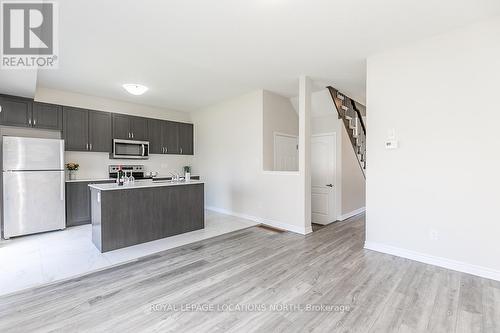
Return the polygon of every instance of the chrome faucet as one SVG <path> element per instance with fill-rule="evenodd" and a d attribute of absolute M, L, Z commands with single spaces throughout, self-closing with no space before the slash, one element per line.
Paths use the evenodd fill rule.
<path fill-rule="evenodd" d="M 180 175 L 176 172 L 170 172 L 170 173 L 172 177 L 172 181 L 180 181 L 181 179 Z"/>

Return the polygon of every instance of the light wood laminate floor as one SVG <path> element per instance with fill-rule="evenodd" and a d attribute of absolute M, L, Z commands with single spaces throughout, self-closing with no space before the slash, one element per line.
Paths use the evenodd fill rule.
<path fill-rule="evenodd" d="M 364 233 L 364 216 L 359 216 L 347 221 L 335 223 L 306 236 L 253 227 L 152 255 L 124 265 L 78 278 L 0 298 L 0 332 L 35 332 L 39 331 L 84 332 L 148 332 L 153 331 L 170 332 L 303 332 L 307 331 L 324 332 L 500 332 L 500 283 L 493 281 L 363 249 Z M 334 306 L 306 312 L 308 304 Z M 244 306 L 253 311 L 239 312 Z"/>

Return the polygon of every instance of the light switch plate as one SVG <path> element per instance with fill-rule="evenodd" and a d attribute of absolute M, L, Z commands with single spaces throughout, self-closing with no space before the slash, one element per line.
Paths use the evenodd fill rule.
<path fill-rule="evenodd" d="M 398 141 L 396 140 L 387 140 L 385 143 L 386 150 L 387 149 L 397 149 L 398 147 Z"/>
<path fill-rule="evenodd" d="M 396 130 L 393 128 L 392 128 L 388 130 L 387 138 L 388 140 L 392 140 L 396 139 Z"/>

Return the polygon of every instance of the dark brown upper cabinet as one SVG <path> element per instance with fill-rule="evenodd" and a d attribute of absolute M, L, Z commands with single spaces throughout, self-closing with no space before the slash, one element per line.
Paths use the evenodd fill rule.
<path fill-rule="evenodd" d="M 154 154 L 172 154 L 193 155 L 193 124 L 181 123 L 161 120 L 149 119 L 148 121 L 150 148 L 150 152 Z"/>
<path fill-rule="evenodd" d="M 193 136 L 194 135 L 193 130 L 193 124 L 185 123 L 179 123 L 179 131 L 178 129 L 179 135 L 179 153 L 183 155 L 193 155 L 194 151 Z"/>
<path fill-rule="evenodd" d="M 65 151 L 89 151 L 89 129 L 88 110 L 74 107 L 63 107 L 63 137 L 65 141 Z"/>
<path fill-rule="evenodd" d="M 130 127 L 132 135 L 132 139 L 137 140 L 147 140 L 148 138 L 148 125 L 147 118 L 137 117 L 133 117 L 132 115 L 130 123 Z"/>
<path fill-rule="evenodd" d="M 38 128 L 48 129 L 55 130 L 62 130 L 62 107 L 59 105 L 50 104 L 46 103 L 35 102 L 33 103 L 32 120 L 32 126 Z"/>
<path fill-rule="evenodd" d="M 112 147 L 111 128 L 111 117 L 110 113 L 98 111 L 90 111 L 85 109 L 70 107 L 63 107 L 63 137 L 65 140 L 65 150 L 70 151 L 83 151 L 106 152 L 111 152 Z"/>
<path fill-rule="evenodd" d="M 162 131 L 163 145 L 165 149 L 164 153 L 169 154 L 180 154 L 179 145 L 179 123 L 170 121 L 163 121 Z"/>
<path fill-rule="evenodd" d="M 194 155 L 193 140 L 193 124 L 184 123 L 113 113 L 104 112 L 40 102 L 34 102 L 32 99 L 0 94 L 0 125 L 35 128 L 54 130 L 62 130 L 65 141 L 65 150 L 70 151 L 81 151 L 112 152 L 112 138 L 144 141 L 150 141 L 150 154 L 175 154 Z"/>
<path fill-rule="evenodd" d="M 32 123 L 32 107 L 33 101 L 29 99 L 25 98 L 4 95 L 0 95 L 0 124 L 9 126 L 30 127 Z"/>
<path fill-rule="evenodd" d="M 130 121 L 129 116 L 120 114 L 113 114 L 112 117 L 113 139 L 131 139 L 130 125 Z"/>
<path fill-rule="evenodd" d="M 149 134 L 148 137 L 150 144 L 150 153 L 157 154 L 178 154 L 178 128 L 177 123 L 163 120 L 153 119 L 148 119 L 148 130 Z"/>
<path fill-rule="evenodd" d="M 111 114 L 107 112 L 95 111 L 89 111 L 89 150 L 96 152 L 112 152 L 111 118 Z"/>
<path fill-rule="evenodd" d="M 52 104 L 35 102 L 31 99 L 19 97 L 3 95 L 0 95 L 0 124 L 9 126 L 39 128 L 42 129 L 58 130 L 62 130 L 62 110 L 61 106 Z"/>
<path fill-rule="evenodd" d="M 148 136 L 150 145 L 149 146 L 149 153 L 154 154 L 163 154 L 164 150 L 162 134 L 162 127 L 164 121 L 155 119 L 148 119 Z"/>
<path fill-rule="evenodd" d="M 117 139 L 140 140 L 148 140 L 148 120 L 145 118 L 126 115 L 120 114 L 113 114 L 112 119 L 113 134 L 113 138 Z"/>

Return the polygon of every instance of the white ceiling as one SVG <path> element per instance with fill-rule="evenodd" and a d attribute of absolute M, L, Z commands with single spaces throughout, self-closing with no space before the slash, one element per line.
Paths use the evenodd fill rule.
<path fill-rule="evenodd" d="M 43 70 L 38 74 L 38 86 L 71 91 L 160 107 L 182 110 L 193 110 L 248 91 L 261 88 L 288 96 L 295 96 L 298 88 L 298 75 L 305 74 L 311 76 L 317 86 L 333 85 L 357 100 L 365 103 L 365 59 L 370 55 L 386 49 L 441 33 L 496 15 L 500 15 L 500 1 L 496 0 L 284 0 L 155 0 L 73 0 L 59 2 L 60 66 L 59 70 Z M 120 86 L 124 83 L 141 83 L 151 89 L 141 97 L 128 95 Z"/>
<path fill-rule="evenodd" d="M 18 96 L 27 97 L 33 97 L 35 93 L 36 88 L 37 76 L 37 70 L 6 70 L 0 69 L 0 93 Z"/>

